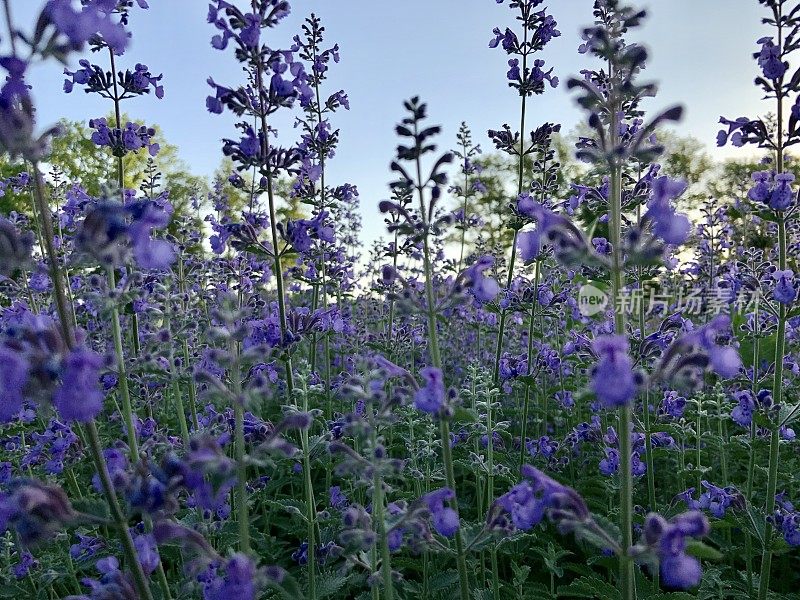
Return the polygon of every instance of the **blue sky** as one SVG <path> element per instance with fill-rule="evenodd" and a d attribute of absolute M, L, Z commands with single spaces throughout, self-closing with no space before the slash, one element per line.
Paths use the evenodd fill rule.
<path fill-rule="evenodd" d="M 286 47 L 305 16 L 315 11 L 327 26 L 327 41 L 340 43 L 342 61 L 331 69 L 327 92 L 346 89 L 353 109 L 335 114 L 334 126 L 341 129 L 341 144 L 336 159 L 329 164 L 330 182 L 350 182 L 360 187 L 366 242 L 384 233 L 376 204 L 387 195 L 388 167 L 396 142 L 392 128 L 402 116 L 402 99 L 419 94 L 429 105 L 430 122 L 444 125 L 439 147 L 452 148 L 460 121 L 466 121 L 485 150 L 491 149 L 485 130 L 518 121 L 519 99 L 505 83 L 506 57 L 502 51 L 487 48 L 493 26 L 510 26 L 514 14 L 505 6 L 490 0 L 293 0 L 293 14 L 274 31 L 273 47 Z M 763 11 L 755 0 L 652 0 L 641 4 L 650 12 L 645 26 L 635 32 L 635 39 L 649 47 L 651 57 L 645 78 L 660 82 L 660 94 L 645 107 L 654 109 L 681 102 L 688 110 L 679 130 L 697 137 L 713 150 L 718 117 L 756 114 L 767 110 L 752 82 L 758 70 L 751 56 L 764 29 L 760 22 Z M 218 83 L 238 83 L 243 77 L 231 52 L 217 52 L 209 46 L 212 29 L 206 22 L 207 3 L 203 0 L 150 0 L 151 9 L 132 14 L 133 43 L 118 64 L 122 68 L 145 62 L 154 73 L 164 73 L 165 98 L 160 101 L 151 96 L 129 101 L 123 109 L 136 119 L 160 124 L 168 140 L 178 146 L 181 156 L 196 174 L 210 175 L 220 163 L 220 138 L 232 135 L 232 119 L 206 113 L 207 77 L 211 74 Z M 547 46 L 542 56 L 563 82 L 587 66 L 590 59 L 577 53 L 580 28 L 591 23 L 591 0 L 550 0 L 549 7 L 563 35 Z M 31 77 L 42 124 L 64 117 L 83 121 L 109 112 L 108 103 L 78 91 L 64 96 L 59 64 L 37 66 Z M 546 121 L 561 122 L 568 132 L 582 117 L 565 85 L 529 101 L 528 121 L 532 127 Z M 17 23 L 28 28 L 41 1 L 11 0 Z M 296 133 L 288 120 L 279 123 L 281 144 L 292 144 Z M 724 149 L 715 156 L 735 156 L 741 152 Z"/>

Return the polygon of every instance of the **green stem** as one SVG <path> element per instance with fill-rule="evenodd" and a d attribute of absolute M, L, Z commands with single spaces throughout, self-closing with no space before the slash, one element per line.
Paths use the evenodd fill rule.
<path fill-rule="evenodd" d="M 117 72 L 114 52 L 109 46 L 110 63 L 113 86 L 113 98 L 116 127 L 122 130 L 121 117 L 121 104 L 122 97 L 119 93 L 117 77 Z M 130 320 L 133 356 L 138 356 L 140 348 L 139 337 L 138 314 L 134 311 L 130 316 Z M 123 156 L 117 156 L 117 181 L 119 189 L 120 201 L 123 204 L 125 199 L 124 172 Z M 127 273 L 129 277 L 132 272 L 131 268 L 127 266 Z"/>
<path fill-rule="evenodd" d="M 434 300 L 433 285 L 433 276 L 430 255 L 428 222 L 423 189 L 420 159 L 418 155 L 416 159 L 417 182 L 417 188 L 424 231 L 423 236 L 423 255 L 425 282 L 426 314 L 427 318 L 429 349 L 432 366 L 441 370 L 442 364 L 438 341 L 436 307 Z M 450 443 L 449 424 L 446 419 L 440 419 L 440 435 L 447 486 L 457 494 Z M 461 600 L 470 600 L 469 584 L 461 528 L 459 527 L 456 532 L 455 536 Z M 415 135 L 419 134 L 415 124 Z"/>
<path fill-rule="evenodd" d="M 279 314 L 279 324 L 282 342 L 286 341 L 287 325 L 285 292 L 279 245 L 279 235 L 277 227 L 277 215 L 275 207 L 274 185 L 272 168 L 265 162 L 260 168 L 267 181 L 267 189 L 269 216 L 274 269 L 274 276 L 276 283 Z M 261 90 L 259 100 L 260 109 L 259 109 L 261 156 L 267 157 L 269 150 L 269 131 L 266 112 L 262 109 L 269 104 Z M 285 367 L 287 400 L 291 403 L 294 389 L 294 381 L 291 357 L 287 350 L 282 357 Z M 256 89 L 263 90 L 263 65 L 261 56 L 259 53 L 254 64 Z M 256 3 L 254 0 L 253 5 L 253 12 L 258 13 Z"/>
<path fill-rule="evenodd" d="M 642 402 L 645 449 L 645 456 L 647 472 L 648 498 L 649 510 L 653 511 L 657 511 L 656 500 L 654 462 L 652 444 L 652 430 L 650 408 L 650 392 L 649 387 L 645 386 L 644 395 Z M 639 322 L 639 334 L 640 340 L 644 341 L 646 334 L 646 329 L 645 306 L 643 301 L 640 301 L 638 314 Z M 643 268 L 640 265 L 637 270 L 639 290 L 644 298 Z M 638 220 L 641 221 L 641 208 L 638 208 Z"/>
<path fill-rule="evenodd" d="M 521 97 L 520 116 L 520 138 L 518 172 L 517 196 L 521 195 L 524 187 L 524 158 L 526 154 L 525 143 L 526 136 L 525 131 L 527 97 L 524 93 Z M 495 353 L 495 360 L 493 372 L 493 383 L 496 387 L 499 380 L 499 372 L 500 358 L 502 354 L 504 336 L 507 319 L 507 310 L 501 309 Z M 511 287 L 516 259 L 518 231 L 515 227 L 506 282 L 506 290 Z M 523 52 L 522 73 L 527 72 L 527 52 Z M 524 39 L 523 46 L 527 46 L 528 36 L 528 28 L 524 26 Z"/>
<path fill-rule="evenodd" d="M 133 576 L 136 589 L 143 600 L 152 600 L 152 595 L 149 586 L 138 557 L 128 526 L 127 521 L 120 507 L 103 455 L 98 431 L 94 421 L 90 421 L 85 427 L 87 432 L 91 454 L 96 466 L 103 490 L 110 508 L 110 512 L 120 538 L 128 567 Z"/>
<path fill-rule="evenodd" d="M 783 370 L 787 313 L 786 304 L 780 303 L 775 344 L 773 390 L 772 388 L 773 406 L 781 406 L 783 395 Z M 766 515 L 772 515 L 774 511 L 780 448 L 780 427 L 776 422 L 772 427 L 770 438 L 767 487 L 764 511 Z M 765 529 L 758 596 L 759 600 L 767 599 L 771 574 L 773 525 L 768 519 Z M 777 81 L 776 90 L 777 107 L 776 114 L 776 173 L 782 173 L 784 169 L 783 142 L 783 76 Z M 779 270 L 786 270 L 787 246 L 786 225 L 783 213 L 778 213 L 778 238 Z M 776 3 L 777 48 L 783 49 L 783 32 L 782 3 Z"/>
<path fill-rule="evenodd" d="M 702 490 L 701 452 L 702 422 L 702 416 L 704 393 L 702 393 L 697 396 L 697 401 L 695 429 L 695 440 L 696 446 L 695 450 L 696 454 L 696 460 L 695 469 L 697 473 L 696 485 L 698 492 Z"/>
<path fill-rule="evenodd" d="M 308 542 L 307 562 L 308 578 L 308 596 L 311 600 L 315 600 L 317 596 L 316 585 L 316 525 L 317 515 L 312 478 L 308 429 L 303 429 L 301 433 L 301 441 L 303 457 L 304 487 L 306 507 L 307 532 Z M 308 413 L 308 391 L 304 389 L 303 398 L 303 411 Z"/>
<path fill-rule="evenodd" d="M 240 550 L 245 553 L 249 553 L 250 549 L 249 514 L 247 491 L 247 467 L 245 459 L 245 444 L 243 418 L 244 409 L 241 382 L 239 351 L 237 341 L 230 340 L 230 351 L 232 358 L 231 380 L 233 395 L 235 450 L 237 469 L 236 496 L 236 508 Z"/>
<path fill-rule="evenodd" d="M 171 324 L 172 310 L 172 306 L 169 293 L 165 299 L 165 323 L 166 329 L 169 334 L 169 350 L 168 355 L 172 380 L 172 391 L 175 403 L 175 409 L 177 413 L 182 440 L 185 448 L 189 448 L 189 433 L 185 410 L 178 375 L 175 371 L 175 359 L 172 341 L 172 329 Z"/>
<path fill-rule="evenodd" d="M 465 237 L 468 218 L 467 216 L 469 195 L 468 191 L 469 189 L 468 154 L 468 150 L 466 140 L 462 144 L 462 151 L 464 158 L 464 187 L 463 192 L 464 200 L 463 205 L 462 224 L 460 240 L 460 251 L 458 265 L 456 272 L 457 275 L 461 272 L 463 263 L 465 246 Z"/>
<path fill-rule="evenodd" d="M 391 565 L 391 557 L 388 542 L 384 516 L 383 482 L 381 476 L 380 470 L 376 464 L 373 468 L 373 496 L 372 503 L 373 517 L 375 524 L 377 537 L 380 545 L 381 553 L 381 561 L 380 568 L 383 581 L 384 596 L 386 600 L 393 600 L 394 594 Z M 373 449 L 376 445 L 375 425 L 373 425 Z"/>
<path fill-rule="evenodd" d="M 624 275 L 622 263 L 621 229 L 622 211 L 621 167 L 614 159 L 611 164 L 610 193 L 609 197 L 610 209 L 610 233 L 612 248 L 612 299 L 615 308 L 614 315 L 615 333 L 620 336 L 625 335 L 625 327 L 624 314 L 617 301 L 624 286 Z M 631 448 L 630 437 L 631 409 L 630 405 L 621 406 L 618 413 L 619 423 L 618 434 L 620 450 L 620 513 L 621 547 L 625 553 L 632 546 L 633 490 L 633 482 L 631 470 Z M 627 555 L 623 554 L 620 558 L 620 588 L 622 600 L 633 600 L 635 596 L 634 563 Z M 612 107 L 609 116 L 611 147 L 616 148 L 618 141 L 618 127 L 616 107 Z M 612 82 L 615 75 L 610 70 Z"/>
<path fill-rule="evenodd" d="M 538 291 L 540 278 L 541 262 L 538 258 L 536 261 L 533 291 L 533 297 L 530 315 L 527 350 L 527 375 L 530 380 L 532 374 L 533 360 L 533 343 L 535 331 L 535 324 L 538 301 Z M 523 412 L 520 443 L 520 459 L 519 464 L 520 470 L 525 461 L 527 431 L 529 415 L 529 405 L 532 385 L 529 380 L 526 383 L 523 405 Z"/>
<path fill-rule="evenodd" d="M 124 355 L 119 310 L 115 301 L 112 306 L 112 332 L 118 375 L 118 387 L 122 402 L 122 410 L 126 428 L 131 460 L 134 464 L 139 461 L 139 450 L 131 401 Z M 113 291 L 116 287 L 116 279 L 113 267 L 108 267 L 107 272 L 109 290 Z"/>
<path fill-rule="evenodd" d="M 191 374 L 190 363 L 190 357 L 186 333 L 181 338 L 183 362 L 183 371 L 187 373 L 189 400 L 192 423 L 194 431 L 199 431 L 199 424 L 197 412 L 197 399 L 194 379 Z M 187 308 L 185 300 L 186 288 L 185 270 L 182 251 L 178 260 L 178 281 L 181 300 L 181 308 L 183 313 L 187 314 Z"/>
<path fill-rule="evenodd" d="M 751 419 L 749 437 L 749 452 L 746 482 L 746 501 L 748 505 L 752 503 L 754 481 L 755 459 L 756 426 L 755 419 Z M 758 360 L 760 352 L 760 317 L 758 296 L 756 298 L 754 312 L 753 351 L 753 361 L 752 365 L 753 375 L 751 390 L 754 395 L 757 391 L 758 373 Z M 747 583 L 748 595 L 753 596 L 753 551 L 751 534 L 748 529 L 745 533 Z"/>

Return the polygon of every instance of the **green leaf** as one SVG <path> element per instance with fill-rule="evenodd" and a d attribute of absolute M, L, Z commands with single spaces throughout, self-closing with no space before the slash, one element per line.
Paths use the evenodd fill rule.
<path fill-rule="evenodd" d="M 103 519 L 110 519 L 110 512 L 107 504 L 105 501 L 95 498 L 81 498 L 72 501 L 72 505 L 75 510 L 79 512 Z"/>
<path fill-rule="evenodd" d="M 519 566 L 516 562 L 512 561 L 511 565 L 514 576 L 514 586 L 517 587 L 521 586 L 527 579 L 530 573 L 531 569 L 528 565 Z"/>
<path fill-rule="evenodd" d="M 581 577 L 567 585 L 558 587 L 558 595 L 567 598 L 595 598 L 605 600 L 619 600 L 622 596 L 617 588 L 598 577 L 592 576 L 587 577 Z"/>
<path fill-rule="evenodd" d="M 432 592 L 453 588 L 454 586 L 458 586 L 459 580 L 459 575 L 457 571 L 453 570 L 449 570 L 429 577 L 428 582 L 428 589 Z"/>
<path fill-rule="evenodd" d="M 317 594 L 318 598 L 323 598 L 336 595 L 347 583 L 349 578 L 338 574 L 322 574 L 322 575 L 317 582 Z"/>
<path fill-rule="evenodd" d="M 273 581 L 270 585 L 277 590 L 278 590 L 282 598 L 286 600 L 297 600 L 305 597 L 297 581 L 289 574 L 285 573 L 283 580 L 279 584 Z"/>
<path fill-rule="evenodd" d="M 478 419 L 474 412 L 462 406 L 457 408 L 454 413 L 454 421 L 459 422 L 467 422 L 474 423 L 478 421 Z"/>
<path fill-rule="evenodd" d="M 298 517 L 305 522 L 307 513 L 306 509 L 306 505 L 304 501 L 289 499 L 282 499 L 278 500 L 268 500 L 266 501 L 268 505 L 281 510 Z"/>
<path fill-rule="evenodd" d="M 699 540 L 688 541 L 686 550 L 688 554 L 697 558 L 716 561 L 722 560 L 724 556 L 721 552 Z"/>

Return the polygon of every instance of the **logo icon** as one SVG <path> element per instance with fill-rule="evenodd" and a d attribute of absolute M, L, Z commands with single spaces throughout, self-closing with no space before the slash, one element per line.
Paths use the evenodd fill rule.
<path fill-rule="evenodd" d="M 584 316 L 589 317 L 604 311 L 608 304 L 609 299 L 605 292 L 591 284 L 584 284 L 580 289 L 578 295 L 578 306 L 579 312 Z"/>

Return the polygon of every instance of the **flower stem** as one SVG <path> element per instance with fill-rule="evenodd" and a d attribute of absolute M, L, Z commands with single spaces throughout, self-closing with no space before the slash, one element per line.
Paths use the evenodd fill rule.
<path fill-rule="evenodd" d="M 373 517 L 376 528 L 377 537 L 381 552 L 381 563 L 380 568 L 383 581 L 384 600 L 393 600 L 394 594 L 391 565 L 391 557 L 388 542 L 384 516 L 384 505 L 383 484 L 380 469 L 375 466 L 373 474 L 373 496 L 372 503 Z M 373 423 L 373 449 L 377 444 L 375 429 L 375 425 Z"/>
<path fill-rule="evenodd" d="M 420 159 L 418 155 L 416 159 L 417 183 L 420 206 L 420 214 L 423 220 L 423 261 L 425 281 L 426 314 L 427 318 L 429 349 L 432 366 L 441 370 L 442 363 L 438 340 L 436 306 L 434 301 L 433 284 L 433 276 L 431 263 L 427 211 L 425 206 Z M 447 486 L 457 494 L 450 443 L 449 422 L 445 419 L 440 419 L 440 436 Z M 469 584 L 461 528 L 456 529 L 455 537 L 461 600 L 470 600 Z M 418 134 L 416 123 L 414 134 Z"/>
<path fill-rule="evenodd" d="M 119 390 L 122 401 L 123 418 L 127 429 L 127 436 L 132 463 L 139 462 L 139 451 L 131 402 L 124 355 L 119 311 L 115 301 L 112 306 L 112 312 L 111 316 L 113 340 L 117 365 Z M 107 274 L 109 289 L 113 291 L 116 287 L 116 280 L 113 267 L 108 267 Z"/>
<path fill-rule="evenodd" d="M 773 390 L 772 388 L 773 406 L 781 406 L 783 394 L 783 370 L 787 313 L 785 304 L 780 302 L 775 342 Z M 768 517 L 774 513 L 780 446 L 780 427 L 778 423 L 773 423 L 770 438 L 767 487 L 764 511 Z M 759 600 L 767 599 L 771 574 L 773 525 L 768 519 L 765 528 L 758 596 Z M 775 136 L 776 160 L 776 171 L 779 175 L 784 170 L 783 139 L 784 116 L 783 111 L 783 79 L 781 75 L 776 86 L 776 129 Z M 785 218 L 782 213 L 778 213 L 778 249 L 779 269 L 782 271 L 787 269 L 787 239 Z M 783 34 L 782 3 L 778 2 L 776 8 L 777 47 L 781 49 L 783 45 Z"/>
<path fill-rule="evenodd" d="M 308 598 L 315 600 L 317 596 L 316 587 L 316 526 L 317 512 L 312 479 L 309 440 L 309 430 L 304 428 L 301 432 L 301 440 L 303 459 L 304 488 L 306 507 L 307 532 L 308 542 L 307 562 L 308 578 Z M 308 412 L 308 390 L 303 389 L 303 411 Z"/>
<path fill-rule="evenodd" d="M 778 322 L 775 345 L 775 360 L 773 386 L 773 406 L 781 406 L 783 393 L 783 368 L 785 345 L 786 321 L 786 305 L 781 303 L 779 309 Z M 779 462 L 780 438 L 780 427 L 778 423 L 773 423 L 770 438 L 766 500 L 764 510 L 766 515 L 772 515 L 774 511 L 777 488 L 777 474 Z M 762 555 L 761 572 L 759 588 L 759 600 L 766 600 L 768 593 L 771 573 L 773 524 L 768 520 L 765 527 L 764 545 Z M 781 216 L 778 223 L 779 233 L 779 270 L 786 270 L 786 226 L 784 218 Z M 782 172 L 782 164 L 779 164 L 779 172 Z"/>
<path fill-rule="evenodd" d="M 97 470 L 105 496 L 110 508 L 111 515 L 116 525 L 128 565 L 133 577 L 138 594 L 144 600 L 152 600 L 152 595 L 141 565 L 124 515 L 120 507 L 103 454 L 96 423 L 92 420 L 85 425 L 91 454 Z M 71 349 L 75 347 L 75 338 L 71 326 L 72 320 L 70 316 L 64 291 L 64 280 L 58 263 L 56 251 L 53 242 L 53 226 L 50 211 L 44 197 L 43 184 L 38 166 L 35 162 L 33 166 L 35 184 L 34 197 L 39 209 L 45 243 L 45 248 L 52 278 L 56 306 L 65 345 Z"/>
<path fill-rule="evenodd" d="M 648 386 L 645 386 L 642 402 L 645 450 L 645 455 L 647 474 L 648 497 L 649 511 L 657 511 L 656 500 L 654 464 L 652 442 L 652 430 L 650 408 L 650 391 Z M 646 336 L 646 319 L 644 302 L 640 300 L 638 313 L 639 327 L 639 338 L 643 341 Z M 643 273 L 643 269 L 640 265 L 637 269 L 637 275 L 639 290 L 644 298 Z M 641 206 L 637 210 L 637 220 L 641 222 Z"/>
<path fill-rule="evenodd" d="M 245 444 L 243 418 L 244 410 L 241 383 L 240 363 L 238 342 L 231 340 L 229 349 L 232 358 L 231 381 L 233 394 L 234 424 L 234 435 L 235 453 L 237 468 L 236 497 L 236 508 L 240 551 L 246 553 L 250 552 L 250 542 L 247 488 L 247 472 L 245 458 Z"/>
<path fill-rule="evenodd" d="M 149 586 L 138 557 L 127 523 L 116 496 L 108 469 L 102 454 L 102 449 L 97 428 L 94 419 L 86 424 L 86 430 L 91 454 L 96 466 L 103 490 L 110 507 L 111 516 L 117 529 L 129 569 L 132 573 L 137 591 L 143 600 L 151 600 L 152 596 Z"/>
<path fill-rule="evenodd" d="M 626 404 L 618 410 L 619 425 L 618 434 L 620 450 L 620 514 L 621 546 L 624 552 L 620 557 L 620 587 L 622 600 L 632 600 L 635 596 L 634 563 L 627 555 L 628 549 L 632 546 L 633 486 L 631 467 L 631 443 L 630 439 L 631 407 Z M 609 202 L 610 206 L 610 233 L 612 248 L 612 302 L 614 302 L 614 314 L 615 334 L 625 335 L 625 316 L 617 300 L 624 285 L 624 275 L 622 263 L 621 232 L 622 206 L 621 167 L 616 160 L 612 158 L 611 169 Z M 609 116 L 611 147 L 616 148 L 619 137 L 619 131 L 616 107 L 612 106 Z M 614 71 L 610 71 L 612 80 Z"/>
<path fill-rule="evenodd" d="M 527 356 L 527 375 L 530 380 L 533 369 L 533 343 L 534 339 L 538 300 L 538 291 L 540 279 L 541 266 L 541 262 L 538 258 L 536 261 L 533 291 L 533 295 L 528 333 Z M 520 459 L 519 463 L 520 470 L 525 461 L 527 430 L 529 415 L 529 403 L 531 395 L 532 384 L 529 379 L 526 383 L 523 407 L 523 412 L 520 442 Z"/>

